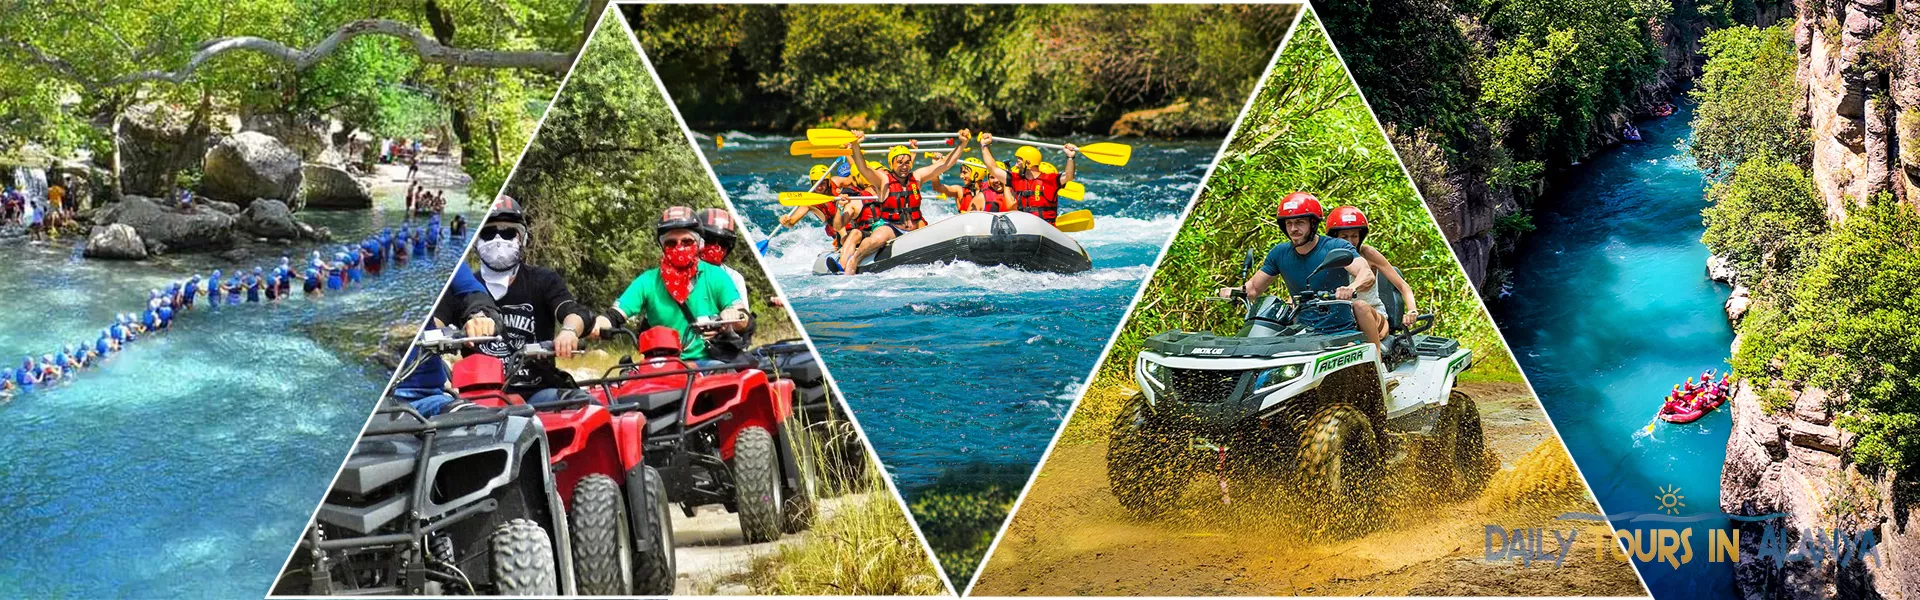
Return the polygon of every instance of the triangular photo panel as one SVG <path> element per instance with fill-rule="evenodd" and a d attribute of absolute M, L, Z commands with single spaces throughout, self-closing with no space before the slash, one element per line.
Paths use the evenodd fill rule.
<path fill-rule="evenodd" d="M 666 5 L 622 7 L 726 192 L 764 248 L 766 263 L 847 393 L 847 399 L 950 577 L 960 582 L 970 577 L 1117 323 L 1148 274 L 1302 5 Z"/>
<path fill-rule="evenodd" d="M 697 154 L 622 19 L 601 20 L 485 218 L 471 225 L 473 246 L 406 355 L 396 381 L 382 400 L 275 582 L 273 595 L 393 594 L 460 595 L 943 595 L 952 593 L 820 361 Z"/>
<path fill-rule="evenodd" d="M 1310 10 L 1291 36 L 1204 187 L 968 593 L 992 595 L 1643 595 L 1635 569 L 1616 550 L 1609 527 L 1502 339 L 1314 14 Z M 1527 557 L 1546 565 L 1504 559 L 1508 549 L 1529 548 L 1537 535 L 1575 536 L 1587 551 Z"/>

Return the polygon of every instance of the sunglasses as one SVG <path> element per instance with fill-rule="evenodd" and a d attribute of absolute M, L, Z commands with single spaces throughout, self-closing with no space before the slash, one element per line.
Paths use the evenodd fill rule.
<path fill-rule="evenodd" d="M 684 238 L 675 240 L 662 240 L 663 247 L 669 248 L 688 247 L 696 246 L 701 243 L 699 239 Z"/>
<path fill-rule="evenodd" d="M 491 240 L 497 237 L 506 240 L 513 240 L 517 238 L 519 234 L 519 230 L 515 228 L 496 228 L 483 228 L 479 233 L 480 240 Z"/>

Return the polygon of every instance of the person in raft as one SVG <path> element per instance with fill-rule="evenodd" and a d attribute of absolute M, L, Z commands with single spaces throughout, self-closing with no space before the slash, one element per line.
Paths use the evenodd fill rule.
<path fill-rule="evenodd" d="M 1277 210 L 1277 216 L 1288 240 L 1271 249 L 1263 263 L 1240 288 L 1248 299 L 1259 297 L 1277 277 L 1283 279 L 1291 295 L 1311 291 L 1331 293 L 1336 300 L 1353 300 L 1357 289 L 1376 284 L 1372 267 L 1364 260 L 1355 260 L 1343 269 L 1324 271 L 1309 277 L 1332 251 L 1342 249 L 1354 251 L 1354 246 L 1345 240 L 1320 234 L 1319 229 L 1325 215 L 1317 198 L 1307 192 L 1293 192 L 1283 198 Z M 1332 334 L 1358 332 L 1378 327 L 1379 314 L 1368 311 L 1357 311 L 1349 304 L 1331 306 L 1322 304 L 1301 314 L 1299 320 L 1312 334 Z M 1222 297 L 1231 297 L 1232 288 L 1219 290 Z"/>
<path fill-rule="evenodd" d="M 689 207 L 671 206 L 664 211 L 656 227 L 656 238 L 662 249 L 659 266 L 636 277 L 602 316 L 596 317 L 593 331 L 597 333 L 619 324 L 638 321 L 631 329 L 642 331 L 651 326 L 665 326 L 680 334 L 683 358 L 703 367 L 725 365 L 724 361 L 711 356 L 709 344 L 719 332 L 717 328 L 696 328 L 693 323 L 706 320 L 732 321 L 726 326 L 736 332 L 746 331 L 752 324 L 744 297 L 737 293 L 730 277 L 720 268 L 700 259 L 704 245 L 697 213 Z"/>
<path fill-rule="evenodd" d="M 1065 144 L 1063 150 L 1066 156 L 1065 166 L 1055 173 L 1041 169 L 1043 162 L 1040 151 L 1033 146 L 1021 146 L 1015 153 L 1015 159 L 1009 168 L 996 166 L 990 175 L 1005 182 L 1012 195 L 1014 208 L 1040 217 L 1053 224 L 1058 216 L 1059 201 L 1058 192 L 1063 187 L 1074 180 L 1076 158 L 1078 150 L 1076 144 Z M 989 132 L 980 135 L 982 157 L 985 163 L 996 163 L 989 148 L 994 140 Z"/>
<path fill-rule="evenodd" d="M 874 209 L 877 220 L 867 231 L 865 237 L 850 258 L 840 263 L 845 275 L 856 275 L 859 261 L 876 252 L 890 240 L 926 225 L 921 209 L 920 189 L 923 183 L 933 180 L 956 164 L 971 138 L 970 130 L 962 129 L 957 132 L 959 142 L 955 149 L 926 167 L 914 168 L 915 158 L 913 149 L 906 145 L 894 145 L 888 151 L 885 171 L 876 171 L 865 163 L 858 165 L 866 180 L 874 183 L 880 190 L 879 199 L 866 204 Z M 856 156 L 861 156 L 860 142 L 866 137 L 864 131 L 854 130 L 854 139 L 845 146 Z"/>
<path fill-rule="evenodd" d="M 1358 207 L 1341 205 L 1328 214 L 1327 233 L 1331 236 L 1346 241 L 1358 249 L 1358 255 L 1368 263 L 1379 281 L 1383 279 L 1397 290 L 1403 302 L 1402 326 L 1412 327 L 1417 320 L 1418 310 L 1411 288 L 1384 255 L 1376 248 L 1364 243 L 1370 228 L 1367 218 Z M 1356 297 L 1352 303 L 1355 311 L 1372 310 L 1378 317 L 1366 320 L 1372 328 L 1363 328 L 1362 332 L 1370 342 L 1378 346 L 1392 327 L 1379 293 L 1380 286 L 1377 281 L 1364 287 L 1356 287 Z"/>
<path fill-rule="evenodd" d="M 834 229 L 840 230 L 840 239 L 835 248 L 835 256 L 839 259 L 833 266 L 837 267 L 849 260 L 856 251 L 877 219 L 877 207 L 858 200 L 854 200 L 852 196 L 877 196 L 874 186 L 866 180 L 862 170 L 854 170 L 849 164 L 848 168 L 850 184 L 839 189 L 835 201 L 837 208 Z M 885 167 L 876 162 L 868 161 L 868 168 L 877 171 Z"/>
<path fill-rule="evenodd" d="M 845 224 L 838 218 L 840 203 L 836 201 L 804 206 L 796 206 L 788 213 L 779 218 L 780 226 L 788 228 L 796 227 L 807 215 L 813 215 L 822 221 L 825 233 L 829 236 L 835 247 L 839 247 Z M 838 161 L 831 170 L 828 165 L 816 164 L 810 170 L 808 176 L 811 185 L 809 192 L 838 197 L 842 195 L 841 190 L 852 186 L 852 179 L 845 176 L 851 169 L 845 161 Z"/>
<path fill-rule="evenodd" d="M 962 159 L 959 165 L 962 183 L 958 185 L 947 184 L 936 178 L 929 183 L 936 192 L 955 199 L 957 209 L 961 212 L 1005 212 L 1017 209 L 1005 191 L 1004 182 L 1001 178 L 992 175 L 986 163 L 979 158 Z"/>

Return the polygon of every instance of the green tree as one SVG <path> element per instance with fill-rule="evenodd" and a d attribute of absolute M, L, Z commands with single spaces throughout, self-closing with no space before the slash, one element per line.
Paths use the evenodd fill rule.
<path fill-rule="evenodd" d="M 1890 466 L 1908 473 L 1920 464 L 1920 297 L 1913 293 L 1913 282 L 1920 281 L 1920 214 L 1883 193 L 1849 215 L 1821 244 L 1812 264 L 1799 275 L 1789 302 L 1766 306 L 1742 324 L 1742 342 L 1733 362 L 1737 373 L 1767 386 L 1775 377 L 1822 388 L 1845 400 L 1837 425 L 1860 436 L 1853 449 L 1853 458 L 1866 466 Z"/>
<path fill-rule="evenodd" d="M 1759 156 L 1770 156 L 1807 166 L 1812 152 L 1808 133 L 1792 109 L 1798 91 L 1794 82 L 1798 55 L 1789 25 L 1783 24 L 1765 28 L 1741 26 L 1710 31 L 1702 43 L 1707 60 L 1692 96 L 1699 102 L 1693 117 L 1694 136 L 1689 151 L 1701 168 L 1713 177 L 1724 177 L 1745 161 Z"/>
<path fill-rule="evenodd" d="M 1475 67 L 1481 84 L 1480 99 L 1492 129 L 1504 138 L 1517 161 L 1548 159 L 1564 164 L 1582 155 L 1601 115 L 1626 103 L 1664 62 L 1648 26 L 1667 16 L 1670 4 L 1651 0 L 1524 0 L 1489 4 L 1483 21 L 1495 41 L 1495 50 Z"/>
<path fill-rule="evenodd" d="M 574 295 L 590 307 L 608 307 L 636 276 L 659 265 L 660 251 L 653 229 L 665 207 L 678 205 L 696 208 L 727 207 L 618 20 L 612 20 L 587 43 L 579 62 L 528 149 L 505 192 L 523 204 L 532 223 L 528 261 L 564 273 Z M 785 310 L 768 304 L 774 290 L 749 243 L 742 241 L 727 262 L 747 278 L 752 309 L 759 315 L 762 340 L 792 337 L 798 329 L 787 319 Z"/>
<path fill-rule="evenodd" d="M 1707 192 L 1712 204 L 1702 212 L 1706 228 L 1701 241 L 1716 254 L 1727 256 L 1740 281 L 1765 296 L 1783 285 L 1790 285 L 1814 253 L 1827 230 L 1824 205 L 1812 181 L 1798 165 L 1762 157 L 1743 162 L 1727 180 L 1712 184 Z"/>

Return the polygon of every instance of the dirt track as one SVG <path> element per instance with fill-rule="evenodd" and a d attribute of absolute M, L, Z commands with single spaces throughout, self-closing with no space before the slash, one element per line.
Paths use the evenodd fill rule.
<path fill-rule="evenodd" d="M 745 544 L 736 515 L 716 506 L 705 507 L 692 518 L 685 517 L 675 505 L 672 512 L 676 547 L 677 575 L 674 595 L 718 594 L 727 595 L 748 595 L 756 593 L 742 585 L 725 583 L 729 577 L 745 572 L 754 558 L 770 553 L 782 545 L 798 542 L 804 534 L 787 534 L 775 541 L 756 544 Z M 839 507 L 864 501 L 867 493 L 820 499 L 820 518 L 830 517 Z"/>
<path fill-rule="evenodd" d="M 1486 514 L 1474 499 L 1443 501 L 1389 501 L 1390 523 L 1358 538 L 1339 540 L 1309 533 L 1311 508 L 1270 511 L 1245 498 L 1223 507 L 1214 478 L 1202 476 L 1185 493 L 1173 513 L 1151 523 L 1134 519 L 1113 498 L 1105 476 L 1105 443 L 1056 447 L 973 591 L 974 595 L 1642 595 L 1645 591 L 1626 562 L 1596 558 L 1592 541 L 1577 546 L 1563 568 L 1483 560 L 1485 526 L 1566 528 L 1548 515 Z M 1488 445 L 1506 468 L 1553 433 L 1525 387 L 1517 384 L 1463 384 L 1481 408 Z M 1599 512 L 1588 503 L 1584 511 Z"/>

